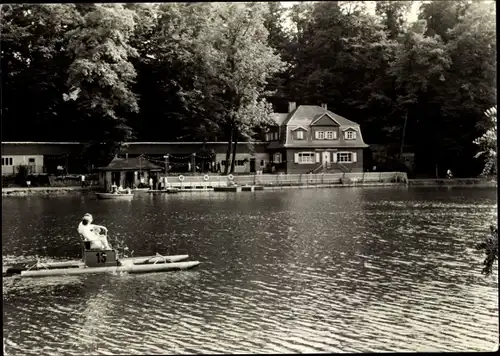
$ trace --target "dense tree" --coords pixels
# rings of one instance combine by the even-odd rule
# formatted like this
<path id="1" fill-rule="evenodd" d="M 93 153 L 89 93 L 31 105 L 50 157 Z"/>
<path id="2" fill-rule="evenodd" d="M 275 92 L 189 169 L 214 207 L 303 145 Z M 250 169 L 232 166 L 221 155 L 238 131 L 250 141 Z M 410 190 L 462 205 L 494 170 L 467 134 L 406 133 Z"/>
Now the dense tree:
<path id="1" fill-rule="evenodd" d="M 406 19 L 409 12 L 413 3 L 412 1 L 377 1 L 375 10 L 377 15 L 381 18 L 381 21 L 384 26 L 386 31 L 389 38 L 395 39 L 399 36 L 404 33 L 407 22 Z"/>
<path id="2" fill-rule="evenodd" d="M 80 26 L 66 34 L 69 39 L 68 50 L 73 56 L 73 60 L 68 69 L 68 83 L 69 93 L 64 95 L 64 100 L 74 100 L 78 103 L 80 117 L 83 123 L 80 127 L 87 141 L 92 141 L 99 145 L 99 151 L 113 153 L 120 144 L 132 139 L 132 129 L 124 118 L 124 112 L 138 112 L 137 95 L 131 91 L 131 86 L 136 76 L 136 72 L 129 58 L 137 56 L 137 51 L 128 42 L 133 33 L 135 25 L 133 12 L 120 5 L 96 5 L 93 9 L 80 18 Z M 103 148 L 102 143 L 107 144 Z"/>
<path id="3" fill-rule="evenodd" d="M 191 58 L 199 58 L 203 70 L 191 90 L 182 90 L 183 98 L 191 103 L 196 103 L 193 109 L 206 114 L 214 127 L 225 133 L 228 143 L 226 162 L 232 161 L 230 172 L 234 171 L 235 148 L 238 141 L 243 137 L 252 135 L 247 129 L 255 125 L 249 125 L 253 119 L 262 115 L 247 115 L 253 109 L 259 110 L 266 106 L 261 100 L 269 77 L 281 70 L 283 64 L 279 57 L 267 43 L 268 33 L 264 25 L 265 4 L 257 3 L 243 4 L 239 3 L 217 4 L 209 4 L 209 12 L 205 15 L 209 20 L 201 36 L 193 46 L 194 53 L 190 53 Z M 224 173 L 228 173 L 229 164 L 226 164 Z M 232 160 L 229 159 L 233 150 Z"/>
<path id="4" fill-rule="evenodd" d="M 478 146 L 472 142 L 491 128 L 491 119 L 483 115 L 485 110 L 496 105 L 496 49 L 495 6 L 492 1 L 427 1 L 420 6 L 419 21 L 410 25 L 405 19 L 412 2 L 398 1 L 378 1 L 373 13 L 361 2 L 301 2 L 286 10 L 279 3 L 107 4 L 2 5 L 2 127 L 4 140 L 82 140 L 90 144 L 107 142 L 110 151 L 134 136 L 140 140 L 170 141 L 181 140 L 222 140 L 228 142 L 227 161 L 234 161 L 235 142 L 250 141 L 256 129 L 268 121 L 272 104 L 279 112 L 284 110 L 284 101 L 290 100 L 302 104 L 328 104 L 330 109 L 361 124 L 366 142 L 389 145 L 395 160 L 404 142 L 415 147 L 418 173 L 433 174 L 438 166 L 441 172 L 449 168 L 458 176 L 479 174 L 484 167 L 481 159 L 474 159 Z"/>
<path id="5" fill-rule="evenodd" d="M 54 126 L 70 133 L 65 138 L 75 139 L 74 132 L 70 129 L 74 123 L 71 119 L 74 107 L 64 102 L 62 95 L 64 93 L 70 59 L 66 51 L 68 43 L 65 33 L 77 25 L 75 6 L 59 4 L 38 6 L 23 4 L 1 5 L 2 28 L 1 43 L 2 98 L 2 128 L 4 140 L 28 140 L 41 141 L 60 140 L 60 132 Z"/>

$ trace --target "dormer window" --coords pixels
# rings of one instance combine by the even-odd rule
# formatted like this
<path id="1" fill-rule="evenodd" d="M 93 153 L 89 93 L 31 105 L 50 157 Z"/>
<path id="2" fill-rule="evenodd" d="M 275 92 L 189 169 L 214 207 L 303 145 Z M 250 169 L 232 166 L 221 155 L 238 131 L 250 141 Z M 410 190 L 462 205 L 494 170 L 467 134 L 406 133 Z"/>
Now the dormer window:
<path id="1" fill-rule="evenodd" d="M 318 139 L 323 140 L 325 137 L 325 132 L 323 131 L 317 131 L 316 134 L 316 139 Z"/>
<path id="2" fill-rule="evenodd" d="M 344 135 L 345 139 L 348 140 L 355 140 L 356 138 L 356 132 L 351 130 L 352 131 L 346 131 Z"/>
<path id="3" fill-rule="evenodd" d="M 326 139 L 328 140 L 332 140 L 337 139 L 337 131 L 327 131 L 326 134 Z"/>
<path id="4" fill-rule="evenodd" d="M 296 139 L 301 140 L 305 139 L 304 138 L 304 131 L 297 131 L 296 134 Z"/>

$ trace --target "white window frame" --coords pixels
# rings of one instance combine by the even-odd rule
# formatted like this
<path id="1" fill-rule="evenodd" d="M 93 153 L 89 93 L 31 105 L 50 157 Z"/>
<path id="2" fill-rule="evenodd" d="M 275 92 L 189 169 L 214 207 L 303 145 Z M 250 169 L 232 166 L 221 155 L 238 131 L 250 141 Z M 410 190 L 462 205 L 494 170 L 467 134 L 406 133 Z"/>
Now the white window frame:
<path id="1" fill-rule="evenodd" d="M 273 163 L 282 163 L 282 154 L 279 152 L 277 152 L 273 154 Z"/>
<path id="2" fill-rule="evenodd" d="M 300 130 L 296 131 L 296 139 L 301 140 L 305 139 L 304 138 L 304 132 L 303 130 Z"/>
<path id="3" fill-rule="evenodd" d="M 356 132 L 352 130 L 350 130 L 345 132 L 345 139 L 348 140 L 355 140 L 356 138 Z"/>
<path id="4" fill-rule="evenodd" d="M 13 158 L 11 157 L 2 157 L 2 166 L 13 166 Z"/>
<path id="5" fill-rule="evenodd" d="M 322 140 L 326 139 L 325 138 L 325 132 L 323 131 L 317 131 L 317 134 L 316 135 L 317 139 Z"/>
<path id="6" fill-rule="evenodd" d="M 353 153 L 351 152 L 337 152 L 337 162 L 340 163 L 353 163 Z M 347 159 L 342 159 L 345 157 L 347 157 Z"/>
<path id="7" fill-rule="evenodd" d="M 331 140 L 335 139 L 335 136 L 334 131 L 327 131 L 325 135 L 325 136 L 327 140 Z"/>
<path id="8" fill-rule="evenodd" d="M 314 164 L 315 162 L 315 153 L 313 152 L 299 152 L 298 155 L 299 161 L 298 159 L 298 164 Z M 303 159 L 306 158 L 308 159 Z"/>

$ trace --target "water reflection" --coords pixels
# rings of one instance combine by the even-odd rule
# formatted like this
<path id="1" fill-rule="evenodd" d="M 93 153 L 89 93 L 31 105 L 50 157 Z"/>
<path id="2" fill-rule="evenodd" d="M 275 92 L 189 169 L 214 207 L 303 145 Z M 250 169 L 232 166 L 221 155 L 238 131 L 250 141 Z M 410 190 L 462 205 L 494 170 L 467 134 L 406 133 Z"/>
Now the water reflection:
<path id="1" fill-rule="evenodd" d="M 140 195 L 131 202 L 100 201 L 87 197 L 3 199 L 3 256 L 44 254 L 57 258 L 78 255 L 76 226 L 84 212 L 92 212 L 96 222 L 109 228 L 111 236 L 118 236 L 140 255 L 186 253 L 203 262 L 198 270 L 175 273 L 156 273 L 144 275 L 87 276 L 25 280 L 4 280 L 5 331 L 8 354 L 89 354 L 119 353 L 142 354 L 189 353 L 257 353 L 493 350 L 498 346 L 498 295 L 497 271 L 491 279 L 480 276 L 481 258 L 471 245 L 497 217 L 496 190 L 467 188 L 447 190 L 422 189 L 312 189 L 230 194 L 209 192 L 171 195 Z"/>

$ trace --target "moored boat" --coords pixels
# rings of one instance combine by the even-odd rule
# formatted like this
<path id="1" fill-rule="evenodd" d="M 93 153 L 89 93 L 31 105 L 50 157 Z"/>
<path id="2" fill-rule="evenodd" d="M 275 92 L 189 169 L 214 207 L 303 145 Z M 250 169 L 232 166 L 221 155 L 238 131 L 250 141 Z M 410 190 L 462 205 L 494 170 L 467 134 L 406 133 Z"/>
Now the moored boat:
<path id="1" fill-rule="evenodd" d="M 115 200 L 132 200 L 134 196 L 133 192 L 129 194 L 125 193 L 95 193 L 98 199 Z"/>

